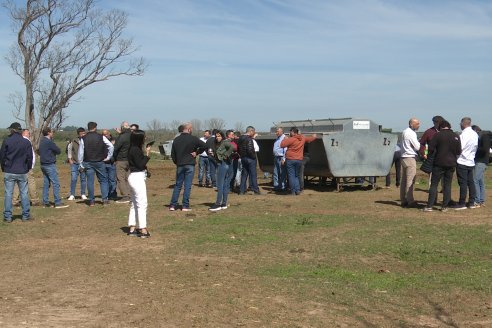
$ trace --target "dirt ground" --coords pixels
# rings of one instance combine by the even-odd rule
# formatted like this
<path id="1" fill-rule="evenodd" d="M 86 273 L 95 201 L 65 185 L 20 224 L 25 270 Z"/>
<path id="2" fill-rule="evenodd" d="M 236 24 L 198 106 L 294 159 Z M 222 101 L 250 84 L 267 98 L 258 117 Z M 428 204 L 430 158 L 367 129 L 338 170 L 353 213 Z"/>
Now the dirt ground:
<path id="1" fill-rule="evenodd" d="M 125 204 L 89 207 L 80 200 L 72 201 L 68 209 L 53 209 L 33 208 L 34 221 L 29 223 L 19 222 L 20 209 L 16 208 L 17 220 L 10 224 L 0 223 L 1 250 L 0 283 L 0 327 L 398 327 L 492 327 L 492 299 L 468 294 L 464 296 L 444 291 L 431 297 L 416 294 L 411 299 L 414 304 L 402 304 L 398 298 L 386 298 L 388 303 L 384 310 L 374 310 L 371 299 L 348 300 L 338 295 L 339 289 L 333 288 L 319 293 L 286 284 L 279 280 L 269 279 L 258 273 L 263 263 L 281 262 L 290 257 L 311 256 L 301 248 L 291 248 L 279 253 L 273 251 L 265 244 L 252 245 L 250 251 L 235 245 L 219 248 L 198 241 L 202 238 L 236 238 L 233 233 L 217 237 L 211 231 L 220 225 L 221 217 L 207 210 L 216 197 L 212 189 L 192 187 L 192 213 L 169 212 L 166 206 L 169 202 L 174 181 L 174 168 L 169 161 L 152 160 L 151 164 L 152 176 L 148 182 L 149 208 L 148 222 L 152 237 L 146 240 L 128 237 L 125 233 L 129 206 Z M 268 180 L 261 180 L 264 196 L 231 195 L 229 213 L 254 220 L 277 215 L 286 217 L 309 214 L 323 216 L 343 215 L 357 217 L 376 215 L 379 220 L 389 220 L 397 216 L 404 219 L 469 225 L 491 225 L 490 207 L 479 209 L 472 213 L 450 213 L 445 219 L 436 212 L 424 217 L 414 209 L 401 209 L 398 205 L 399 192 L 395 187 L 373 191 L 349 191 L 338 193 L 330 189 L 308 189 L 299 197 L 269 194 Z M 299 245 L 333 242 L 346 226 L 339 226 L 306 239 L 302 234 L 293 237 Z M 68 196 L 69 184 L 68 165 L 58 164 L 63 196 Z M 417 186 L 416 199 L 423 202 L 427 197 L 425 182 Z M 43 187 L 40 172 L 36 173 L 39 191 Z M 295 242 L 279 240 L 272 243 L 281 249 L 282 244 Z M 314 290 L 327 287 L 314 285 Z M 454 188 L 454 200 L 458 191 Z M 490 195 L 487 202 L 492 205 Z"/>

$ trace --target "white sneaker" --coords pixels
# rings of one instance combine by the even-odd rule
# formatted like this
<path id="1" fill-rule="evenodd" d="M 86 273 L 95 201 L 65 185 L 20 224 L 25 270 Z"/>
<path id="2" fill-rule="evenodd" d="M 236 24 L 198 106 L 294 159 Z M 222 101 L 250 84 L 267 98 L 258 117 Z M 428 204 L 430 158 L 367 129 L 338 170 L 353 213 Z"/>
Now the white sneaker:
<path id="1" fill-rule="evenodd" d="M 87 200 L 87 196 L 85 195 L 81 195 L 81 199 L 83 200 Z"/>
<path id="2" fill-rule="evenodd" d="M 75 200 L 75 196 L 74 195 L 70 195 L 68 198 L 69 201 L 71 201 Z"/>

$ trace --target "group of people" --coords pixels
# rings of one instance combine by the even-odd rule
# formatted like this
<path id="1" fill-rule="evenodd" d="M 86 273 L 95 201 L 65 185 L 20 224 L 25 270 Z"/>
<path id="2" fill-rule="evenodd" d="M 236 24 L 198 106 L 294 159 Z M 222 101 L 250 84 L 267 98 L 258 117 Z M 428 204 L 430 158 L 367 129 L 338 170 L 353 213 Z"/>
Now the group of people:
<path id="1" fill-rule="evenodd" d="M 100 186 L 102 205 L 107 206 L 111 197 L 115 197 L 115 193 L 110 182 L 115 179 L 110 175 L 114 172 L 121 197 L 115 200 L 119 203 L 131 203 L 129 217 L 129 236 L 150 237 L 146 223 L 147 201 L 145 182 L 146 174 L 146 165 L 149 159 L 150 145 L 146 146 L 144 151 L 145 132 L 139 129 L 137 124 L 129 125 L 127 121 L 122 123 L 120 128 L 116 129 L 119 135 L 115 140 L 110 135 L 108 129 L 99 134 L 96 122 L 88 122 L 87 130 L 81 127 L 77 129 L 77 137 L 70 141 L 67 146 L 67 160 L 70 165 L 71 177 L 69 201 L 75 200 L 77 182 L 80 178 L 80 197 L 90 206 L 95 206 L 94 184 L 96 176 Z M 15 185 L 18 185 L 22 215 L 22 221 L 29 221 L 33 219 L 30 212 L 31 200 L 35 206 L 38 202 L 35 181 L 32 176 L 35 160 L 34 148 L 29 139 L 29 130 L 21 128 L 20 123 L 14 122 L 9 126 L 10 134 L 3 142 L 0 151 L 0 161 L 5 183 L 4 209 L 3 216 L 5 222 L 12 223 L 12 211 Z M 39 142 L 38 151 L 43 179 L 43 187 L 42 200 L 43 207 L 65 208 L 69 206 L 62 202 L 60 195 L 60 187 L 56 162 L 56 157 L 61 154 L 61 149 L 53 142 L 54 131 L 47 126 L 42 132 L 43 136 Z M 49 188 L 53 189 L 54 204 L 49 201 Z"/>
<path id="2" fill-rule="evenodd" d="M 255 194 L 261 195 L 257 179 L 257 154 L 259 148 L 255 139 L 257 135 L 254 126 L 248 126 L 244 134 L 240 134 L 229 129 L 225 132 L 218 130 L 205 130 L 202 139 L 192 135 L 192 123 L 186 123 L 179 127 L 180 135 L 174 139 L 171 151 L 171 158 L 177 167 L 176 174 L 176 181 L 169 207 L 170 212 L 179 209 L 178 198 L 184 186 L 181 211 L 191 211 L 190 202 L 190 196 L 197 156 L 199 165 L 198 182 L 199 187 L 213 187 L 217 192 L 216 200 L 209 210 L 216 211 L 227 209 L 228 194 L 238 186 L 238 195 L 244 195 L 248 189 Z M 276 132 L 277 138 L 273 147 L 275 167 L 273 177 L 273 191 L 278 192 L 286 192 L 289 188 L 291 195 L 300 195 L 304 179 L 302 171 L 304 155 L 304 144 L 315 141 L 318 136 L 304 137 L 297 128 L 292 128 L 288 136 L 284 135 L 282 128 L 278 128 Z M 287 189 L 287 180 L 289 185 Z"/>
<path id="3" fill-rule="evenodd" d="M 108 131 L 97 132 L 97 122 L 88 122 L 87 129 L 77 128 L 77 136 L 69 142 L 66 150 L 71 176 L 69 201 L 76 200 L 76 184 L 80 179 L 80 197 L 90 206 L 95 206 L 94 185 L 96 177 L 100 186 L 102 205 L 107 206 L 111 197 L 118 203 L 131 203 L 128 221 L 128 236 L 151 237 L 147 227 L 147 194 L 145 181 L 148 175 L 147 167 L 151 145 L 144 145 L 146 139 L 144 131 L 140 130 L 138 125 L 125 122 L 117 129 L 118 136 L 114 139 Z M 416 132 L 421 125 L 417 118 L 409 119 L 409 127 L 403 131 L 397 159 L 401 163 L 402 179 L 397 173 L 397 182 L 400 186 L 401 207 L 417 207 L 413 194 L 417 167 L 417 155 L 432 163 L 428 201 L 424 211 L 432 211 L 437 199 L 438 184 L 442 179 L 443 199 L 441 211 L 446 211 L 451 202 L 451 186 L 453 175 L 456 170 L 460 189 L 459 201 L 453 206 L 457 210 L 485 206 L 485 189 L 484 174 L 489 160 L 490 138 L 477 125 L 472 126 L 470 117 L 464 117 L 460 123 L 462 133 L 458 136 L 451 128 L 451 124 L 439 115 L 433 118 L 434 127 L 427 129 L 419 141 Z M 261 194 L 257 179 L 257 154 L 259 147 L 255 140 L 256 132 L 254 127 L 248 126 L 243 135 L 233 131 L 206 130 L 202 138 L 192 135 L 193 127 L 191 123 L 184 123 L 179 128 L 180 134 L 173 140 L 171 157 L 176 166 L 176 180 L 169 206 L 169 211 L 191 211 L 190 197 L 197 159 L 199 165 L 198 186 L 213 187 L 217 192 L 215 200 L 209 211 L 228 209 L 228 194 L 238 186 L 238 195 L 244 195 L 249 188 L 254 194 Z M 23 222 L 31 220 L 30 204 L 37 205 L 39 201 L 32 172 L 35 162 L 35 154 L 29 138 L 29 131 L 15 121 L 9 126 L 10 134 L 3 142 L 0 151 L 1 168 L 4 173 L 5 190 L 3 215 L 6 222 L 12 222 L 12 210 L 15 185 L 18 185 Z M 294 126 L 286 136 L 281 128 L 277 128 L 273 150 L 273 192 L 300 194 L 303 186 L 303 167 L 305 163 L 305 145 L 318 139 L 315 134 L 309 137 L 303 135 Z M 43 129 L 38 151 L 43 181 L 42 203 L 44 207 L 64 208 L 69 206 L 60 198 L 60 187 L 56 165 L 56 158 L 62 151 L 53 141 L 54 131 L 48 127 Z M 54 204 L 49 201 L 49 188 L 53 188 Z M 178 200 L 184 186 L 181 207 Z M 115 199 L 117 185 L 121 197 Z"/>
<path id="4" fill-rule="evenodd" d="M 446 212 L 452 203 L 454 210 L 472 209 L 485 206 L 485 188 L 484 173 L 489 161 L 491 141 L 489 135 L 482 132 L 479 126 L 473 125 L 471 118 L 465 117 L 460 121 L 461 135 L 456 134 L 452 129 L 450 123 L 441 116 L 433 116 L 433 126 L 426 130 L 419 141 L 416 132 L 420 126 L 420 121 L 415 118 L 409 119 L 409 127 L 403 131 L 401 145 L 401 161 L 402 175 L 400 189 L 401 207 L 418 207 L 413 195 L 417 166 L 417 157 L 419 156 L 431 166 L 430 185 L 427 204 L 422 210 L 426 212 L 432 212 L 436 203 L 439 184 L 442 180 L 443 201 L 440 210 Z M 456 170 L 459 187 L 459 199 L 456 203 L 451 200 L 452 178 Z"/>

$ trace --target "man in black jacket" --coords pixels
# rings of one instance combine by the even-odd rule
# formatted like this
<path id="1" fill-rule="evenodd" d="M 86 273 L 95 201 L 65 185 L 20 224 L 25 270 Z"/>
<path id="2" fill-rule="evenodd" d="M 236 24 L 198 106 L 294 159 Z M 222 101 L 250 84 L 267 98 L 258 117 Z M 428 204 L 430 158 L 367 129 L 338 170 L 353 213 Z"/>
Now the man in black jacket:
<path id="1" fill-rule="evenodd" d="M 241 178 L 241 182 L 239 194 L 241 195 L 245 194 L 247 187 L 247 180 L 249 175 L 251 190 L 256 194 L 261 194 L 258 186 L 257 179 L 257 167 L 256 152 L 254 146 L 253 137 L 255 134 L 255 128 L 251 126 L 247 126 L 246 133 L 241 136 L 238 141 L 238 153 L 239 153 L 242 166 Z"/>
<path id="2" fill-rule="evenodd" d="M 178 201 L 179 195 L 184 184 L 183 202 L 182 211 L 191 211 L 189 200 L 191 192 L 191 188 L 195 170 L 196 156 L 206 150 L 206 144 L 197 137 L 192 135 L 192 123 L 186 123 L 181 126 L 183 130 L 179 136 L 175 138 L 172 145 L 171 155 L 173 162 L 177 165 L 176 174 L 176 180 L 169 208 L 170 211 L 175 211 L 178 205 Z"/>
<path id="3" fill-rule="evenodd" d="M 31 143 L 26 139 L 22 137 L 21 133 L 22 129 L 20 123 L 14 122 L 9 126 L 10 134 L 3 142 L 0 151 L 0 160 L 1 168 L 4 173 L 5 194 L 4 195 L 4 210 L 3 215 L 4 221 L 8 223 L 12 222 L 12 196 L 15 184 L 19 186 L 22 208 L 22 220 L 27 221 L 31 219 L 30 212 L 30 202 L 28 194 L 28 172 L 32 169 L 33 155 Z"/>
<path id="4" fill-rule="evenodd" d="M 461 145 L 460 138 L 451 130 L 451 126 L 449 122 L 445 120 L 442 120 L 439 126 L 439 132 L 431 139 L 429 146 L 429 156 L 434 156 L 431 180 L 431 185 L 429 191 L 428 202 L 427 206 L 422 210 L 425 212 L 429 212 L 433 210 L 433 206 L 437 198 L 437 190 L 439 182 L 443 177 L 443 201 L 441 211 L 446 212 L 451 198 L 451 187 L 453 174 L 457 165 L 457 159 L 461 152 Z"/>
<path id="5" fill-rule="evenodd" d="M 130 173 L 127 155 L 130 147 L 130 140 L 131 132 L 129 123 L 125 121 L 121 123 L 121 132 L 117 138 L 114 146 L 114 150 L 113 157 L 115 161 L 116 167 L 116 173 L 117 185 L 119 189 L 122 198 L 116 201 L 116 203 L 126 203 L 130 202 L 130 191 L 128 182 L 128 178 Z"/>
<path id="6" fill-rule="evenodd" d="M 479 135 L 479 139 L 477 151 L 475 156 L 474 179 L 476 194 L 474 202 L 474 206 L 479 207 L 483 207 L 486 198 L 485 189 L 486 191 L 485 178 L 485 171 L 489 162 L 491 142 L 488 132 L 482 131 L 479 126 L 473 125 L 472 128 Z"/>
<path id="7" fill-rule="evenodd" d="M 87 184 L 89 200 L 89 206 L 95 206 L 94 185 L 94 176 L 96 175 L 100 185 L 101 195 L 103 205 L 109 205 L 109 191 L 108 178 L 105 166 L 105 162 L 111 159 L 114 149 L 113 145 L 108 139 L 97 132 L 97 122 L 88 122 L 88 133 L 81 139 L 79 147 L 79 160 L 82 161 L 82 169 L 86 169 L 87 179 Z"/>

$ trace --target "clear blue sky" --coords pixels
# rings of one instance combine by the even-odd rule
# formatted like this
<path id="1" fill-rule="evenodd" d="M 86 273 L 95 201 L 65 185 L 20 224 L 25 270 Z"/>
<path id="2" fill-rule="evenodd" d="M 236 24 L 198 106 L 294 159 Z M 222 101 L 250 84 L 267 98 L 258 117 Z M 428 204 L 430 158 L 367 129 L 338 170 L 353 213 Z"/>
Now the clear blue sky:
<path id="1" fill-rule="evenodd" d="M 478 0 L 393 1 L 373 0 L 308 1 L 288 0 L 241 1 L 183 0 L 105 0 L 98 3 L 105 8 L 117 7 L 129 13 L 129 25 L 126 32 L 141 46 L 139 54 L 151 63 L 144 77 L 118 78 L 94 85 L 81 93 L 82 99 L 69 108 L 66 125 L 85 126 L 87 121 L 94 120 L 102 127 L 115 127 L 123 120 L 140 123 L 144 127 L 152 118 L 163 121 L 201 119 L 221 116 L 232 128 L 237 121 L 256 126 L 258 130 L 267 130 L 274 121 L 286 120 L 349 117 L 368 118 L 386 127 L 401 131 L 413 116 L 422 120 L 422 129 L 430 127 L 432 115 L 442 114 L 456 128 L 461 117 L 468 116 L 484 129 L 492 129 L 492 1 Z M 23 90 L 19 80 L 11 73 L 5 61 L 0 60 L 0 126 L 7 126 L 14 120 L 8 98 L 9 93 Z M 3 57 L 15 38 L 9 27 L 6 13 L 3 7 L 0 11 L 0 53 Z"/>

